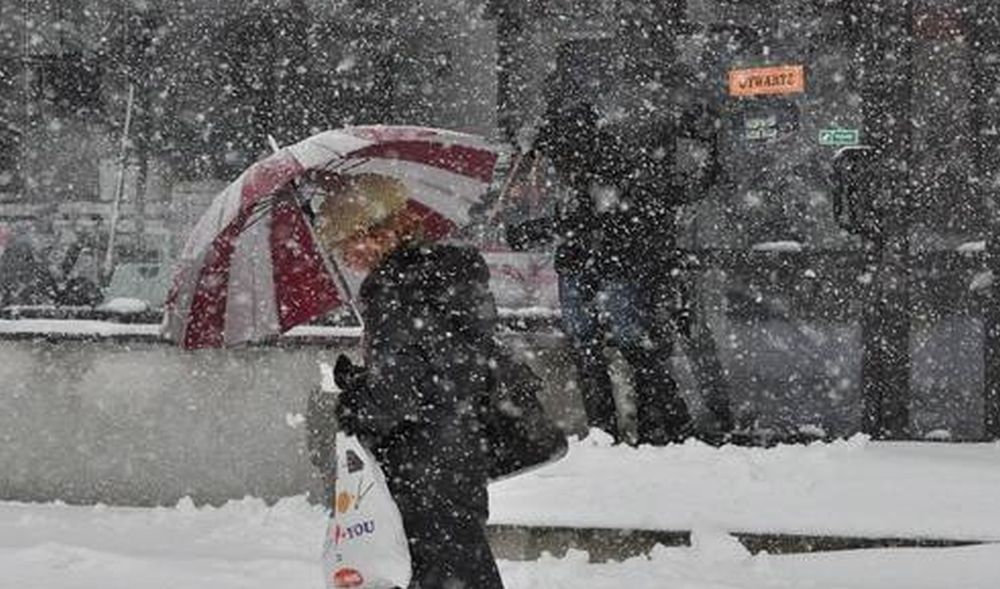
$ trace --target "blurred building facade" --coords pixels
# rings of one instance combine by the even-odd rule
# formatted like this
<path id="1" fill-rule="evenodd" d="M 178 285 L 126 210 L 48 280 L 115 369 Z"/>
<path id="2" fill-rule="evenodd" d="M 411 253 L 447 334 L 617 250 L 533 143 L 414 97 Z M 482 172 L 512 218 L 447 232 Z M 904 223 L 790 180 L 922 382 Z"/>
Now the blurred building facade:
<path id="1" fill-rule="evenodd" d="M 496 0 L 490 10 L 498 24 L 499 122 L 506 136 L 527 141 L 554 82 L 558 93 L 596 102 L 606 122 L 637 126 L 656 118 L 679 118 L 686 109 L 706 107 L 718 121 L 727 184 L 698 211 L 697 240 L 701 246 L 747 249 L 766 242 L 792 242 L 811 249 L 857 248 L 859 242 L 836 225 L 829 193 L 836 179 L 830 160 L 841 146 L 867 142 L 865 92 L 884 82 L 870 71 L 882 66 L 866 56 L 860 18 L 868 3 L 851 0 L 787 0 L 763 3 L 746 0 L 632 0 L 625 2 L 588 2 L 576 0 Z M 882 33 L 912 53 L 897 68 L 909 68 L 905 118 L 910 144 L 892 147 L 898 152 L 909 151 L 911 174 L 908 198 L 915 204 L 914 246 L 923 249 L 950 249 L 982 238 L 993 206 L 979 188 L 996 180 L 978 171 L 975 157 L 995 143 L 996 89 L 979 81 L 994 54 L 984 41 L 998 29 L 991 1 L 907 0 L 892 4 L 893 23 Z M 774 66 L 803 67 L 805 85 L 797 92 L 738 97 L 730 94 L 729 75 L 735 71 Z M 872 116 L 896 117 L 892 112 Z"/>
<path id="2" fill-rule="evenodd" d="M 716 196 L 688 212 L 691 246 L 746 249 L 777 242 L 808 249 L 857 248 L 857 238 L 836 225 L 828 192 L 834 180 L 830 160 L 838 147 L 819 140 L 823 131 L 845 131 L 864 143 L 862 93 L 852 22 L 856 0 L 785 0 L 766 4 L 737 0 L 637 0 L 605 2 L 578 0 L 355 0 L 159 1 L 107 0 L 3 0 L 0 13 L 0 223 L 45 216 L 59 225 L 84 216 L 108 217 L 122 171 L 124 206 L 121 228 L 133 258 L 167 257 L 179 247 L 186 229 L 218 187 L 268 150 L 267 135 L 287 144 L 320 129 L 369 122 L 425 124 L 475 132 L 512 144 L 529 142 L 550 93 L 561 92 L 597 102 L 606 121 L 627 126 L 658 118 L 675 120 L 700 109 L 719 124 L 726 180 Z M 911 124 L 918 175 L 911 195 L 925 205 L 914 243 L 949 248 L 980 238 L 990 209 L 978 188 L 989 181 L 966 173 L 978 148 L 972 83 L 976 73 L 974 25 L 979 4 L 948 0 L 910 0 L 914 20 L 906 34 L 916 39 Z M 728 74 L 735 69 L 784 64 L 805 67 L 805 92 L 737 100 L 728 94 Z M 122 150 L 129 86 L 135 90 L 130 125 Z M 149 244 L 166 251 L 145 252 Z"/>
<path id="3" fill-rule="evenodd" d="M 0 222 L 12 233 L 20 221 L 45 220 L 66 228 L 82 218 L 110 218 L 114 196 L 122 184 L 121 255 L 126 259 L 150 261 L 166 259 L 181 246 L 187 228 L 219 187 L 269 150 L 268 134 L 284 145 L 318 131 L 351 123 L 406 123 L 442 126 L 491 135 L 494 127 L 493 27 L 474 2 L 393 2 L 296 0 L 140 2 L 129 0 L 7 0 L 0 2 Z"/>

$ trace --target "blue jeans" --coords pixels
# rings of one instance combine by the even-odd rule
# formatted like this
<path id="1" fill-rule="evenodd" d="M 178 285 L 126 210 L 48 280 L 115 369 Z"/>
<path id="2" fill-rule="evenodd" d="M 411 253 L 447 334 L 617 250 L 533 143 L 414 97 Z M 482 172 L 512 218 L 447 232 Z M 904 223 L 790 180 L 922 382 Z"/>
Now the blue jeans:
<path id="1" fill-rule="evenodd" d="M 589 425 L 603 429 L 618 438 L 617 415 L 609 372 L 609 363 L 604 353 L 604 345 L 610 342 L 618 348 L 633 369 L 639 442 L 659 444 L 675 440 L 682 436 L 690 418 L 686 404 L 678 393 L 676 384 L 670 372 L 670 362 L 673 346 L 670 330 L 659 324 L 655 300 L 639 281 L 628 278 L 589 280 L 586 276 L 565 273 L 560 275 L 560 299 L 563 327 L 569 339 L 579 378 L 579 384 Z"/>
<path id="2" fill-rule="evenodd" d="M 572 337 L 589 341 L 605 332 L 621 347 L 648 345 L 650 338 L 649 327 L 653 318 L 651 310 L 640 301 L 640 287 L 633 281 L 622 279 L 597 281 L 592 285 L 588 285 L 577 275 L 564 275 L 559 276 L 560 302 L 562 309 L 564 326 Z"/>

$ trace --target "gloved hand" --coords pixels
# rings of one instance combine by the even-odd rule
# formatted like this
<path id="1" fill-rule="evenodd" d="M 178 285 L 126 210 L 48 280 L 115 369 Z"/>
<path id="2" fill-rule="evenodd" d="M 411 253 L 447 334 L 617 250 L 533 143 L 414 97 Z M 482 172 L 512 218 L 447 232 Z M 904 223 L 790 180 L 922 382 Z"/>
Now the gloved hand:
<path id="1" fill-rule="evenodd" d="M 360 434 L 359 419 L 359 408 L 361 400 L 361 396 L 365 394 L 365 367 L 356 365 L 346 355 L 340 354 L 334 366 L 334 382 L 341 391 L 335 409 L 337 422 L 341 430 L 351 434 Z"/>
<path id="2" fill-rule="evenodd" d="M 336 385 L 341 391 L 346 392 L 356 388 L 364 382 L 365 367 L 353 364 L 350 358 L 343 354 L 339 354 L 334 369 L 334 381 Z"/>

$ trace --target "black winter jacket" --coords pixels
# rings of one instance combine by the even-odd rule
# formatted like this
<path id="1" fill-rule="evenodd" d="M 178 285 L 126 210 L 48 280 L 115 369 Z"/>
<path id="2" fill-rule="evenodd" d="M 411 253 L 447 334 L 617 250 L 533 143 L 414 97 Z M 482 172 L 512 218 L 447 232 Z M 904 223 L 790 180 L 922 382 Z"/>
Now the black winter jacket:
<path id="1" fill-rule="evenodd" d="M 361 296 L 365 326 L 366 369 L 362 380 L 345 390 L 340 402 L 340 426 L 364 439 L 386 468 L 388 476 L 401 486 L 402 501 L 440 502 L 486 519 L 487 454 L 478 415 L 489 396 L 489 346 L 491 321 L 479 311 L 488 301 L 488 270 L 480 255 L 472 249 L 438 245 L 420 248 L 407 248 L 391 254 L 362 285 Z"/>
<path id="2" fill-rule="evenodd" d="M 589 132 L 573 126 L 571 136 L 565 137 L 567 122 L 549 124 L 540 131 L 539 151 L 551 158 L 572 196 L 558 207 L 555 215 L 508 228 L 508 241 L 513 249 L 522 249 L 553 238 L 558 240 L 555 263 L 557 272 L 599 276 L 657 276 L 669 271 L 676 263 L 676 207 L 702 199 L 718 178 L 717 151 L 714 143 L 708 168 L 694 183 L 675 179 L 667 154 L 672 153 L 673 132 L 665 125 L 634 130 L 627 141 L 620 138 L 624 133 L 593 127 Z"/>
<path id="3" fill-rule="evenodd" d="M 484 532 L 488 513 L 489 446 L 480 416 L 490 397 L 490 348 L 492 320 L 482 309 L 489 306 L 488 271 L 481 254 L 471 249 L 445 245 L 405 248 L 391 254 L 363 283 L 360 295 L 365 323 L 365 369 L 336 370 L 342 390 L 337 417 L 342 430 L 358 435 L 381 463 L 390 489 L 400 509 L 410 547 L 414 577 L 409 589 L 425 589 L 452 586 L 498 589 L 503 587 Z"/>
<path id="4" fill-rule="evenodd" d="M 396 463 L 419 464 L 427 461 L 426 455 L 440 454 L 434 465 L 472 472 L 480 478 L 484 467 L 488 479 L 507 476 L 557 457 L 567 450 L 564 435 L 546 415 L 538 399 L 543 384 L 526 365 L 520 364 L 494 336 L 495 305 L 488 289 L 489 273 L 483 258 L 475 249 L 434 244 L 417 250 L 396 252 L 364 283 L 361 293 L 366 324 L 366 352 L 368 368 L 354 367 L 343 357 L 336 370 L 340 387 L 345 390 L 340 403 L 340 426 L 366 438 L 372 448 L 388 453 L 385 457 Z"/>
<path id="5" fill-rule="evenodd" d="M 483 530 L 488 514 L 487 481 L 557 458 L 567 449 L 564 435 L 545 414 L 538 400 L 540 382 L 525 365 L 518 364 L 494 338 L 495 305 L 488 288 L 489 273 L 483 257 L 475 249 L 440 244 L 401 249 L 389 255 L 361 286 L 361 300 L 365 325 L 365 367 L 357 367 L 344 357 L 339 358 L 334 374 L 342 392 L 335 411 L 340 428 L 359 436 L 380 462 L 399 508 L 410 544 L 414 577 L 409 589 L 459 586 L 496 589 L 502 586 Z M 319 438 L 328 439 L 321 424 L 310 424 L 310 448 L 324 455 Z"/>

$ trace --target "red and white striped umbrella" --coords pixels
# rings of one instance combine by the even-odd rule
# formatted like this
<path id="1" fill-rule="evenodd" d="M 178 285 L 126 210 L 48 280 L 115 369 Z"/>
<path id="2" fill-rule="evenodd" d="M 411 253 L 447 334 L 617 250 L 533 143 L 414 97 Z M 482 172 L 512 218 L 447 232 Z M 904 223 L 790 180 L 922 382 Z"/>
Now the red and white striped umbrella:
<path id="1" fill-rule="evenodd" d="M 386 247 L 386 235 L 397 235 L 403 225 L 427 239 L 441 239 L 468 221 L 470 208 L 480 200 L 491 182 L 497 153 L 481 138 L 456 132 L 418 127 L 360 126 L 322 133 L 280 150 L 251 166 L 218 196 L 194 228 L 183 251 L 164 313 L 163 335 L 187 348 L 220 347 L 264 339 L 316 318 L 349 301 L 367 270 L 363 262 L 375 241 Z M 366 200 L 358 194 L 376 194 L 380 197 Z M 304 209 L 317 208 L 317 194 L 319 213 L 307 214 Z"/>

